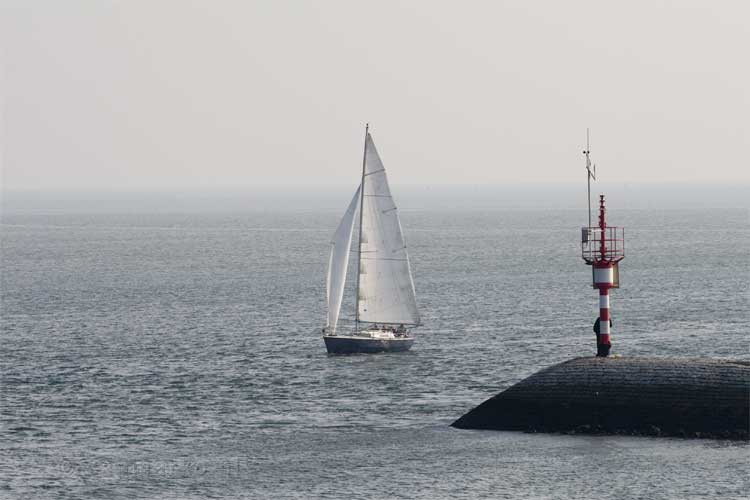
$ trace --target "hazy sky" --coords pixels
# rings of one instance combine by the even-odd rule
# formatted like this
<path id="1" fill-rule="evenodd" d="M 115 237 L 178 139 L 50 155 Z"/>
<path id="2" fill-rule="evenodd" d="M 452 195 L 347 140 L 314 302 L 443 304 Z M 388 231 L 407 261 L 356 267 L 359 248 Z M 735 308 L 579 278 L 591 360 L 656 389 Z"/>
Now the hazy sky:
<path id="1" fill-rule="evenodd" d="M 750 183 L 750 1 L 492 1 L 484 2 L 392 1 L 15 1 L 1 0 L 0 42 L 2 107 L 1 153 L 3 189 L 125 189 L 355 186 L 359 179 L 364 124 L 367 120 L 394 185 L 506 185 L 518 182 L 567 182 L 584 179 L 582 155 L 586 126 L 592 128 L 592 154 L 602 178 L 617 182 L 709 181 Z"/>

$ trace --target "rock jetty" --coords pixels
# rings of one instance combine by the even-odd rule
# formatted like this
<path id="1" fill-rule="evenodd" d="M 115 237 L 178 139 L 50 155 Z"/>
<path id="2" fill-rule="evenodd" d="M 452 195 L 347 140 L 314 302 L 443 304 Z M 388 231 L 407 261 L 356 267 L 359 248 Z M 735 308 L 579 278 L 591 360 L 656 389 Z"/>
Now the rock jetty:
<path id="1" fill-rule="evenodd" d="M 462 429 L 513 430 L 531 432 L 646 435 L 748 440 L 750 426 L 750 362 L 699 358 L 595 357 L 580 357 L 549 367 L 525 379 L 481 404 L 454 422 L 451 426 Z"/>

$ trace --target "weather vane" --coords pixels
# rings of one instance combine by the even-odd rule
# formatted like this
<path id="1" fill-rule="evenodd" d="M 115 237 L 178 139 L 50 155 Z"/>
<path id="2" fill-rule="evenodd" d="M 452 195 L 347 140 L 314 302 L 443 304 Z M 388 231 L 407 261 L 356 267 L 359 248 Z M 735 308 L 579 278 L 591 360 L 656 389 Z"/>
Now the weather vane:
<path id="1" fill-rule="evenodd" d="M 586 158 L 587 181 L 588 201 L 588 216 L 589 228 L 592 224 L 591 213 L 591 206 L 590 185 L 591 179 L 596 180 L 596 165 L 594 164 L 592 169 L 592 165 L 590 159 L 589 132 L 589 130 L 587 127 L 587 143 L 586 148 L 583 152 Z"/>

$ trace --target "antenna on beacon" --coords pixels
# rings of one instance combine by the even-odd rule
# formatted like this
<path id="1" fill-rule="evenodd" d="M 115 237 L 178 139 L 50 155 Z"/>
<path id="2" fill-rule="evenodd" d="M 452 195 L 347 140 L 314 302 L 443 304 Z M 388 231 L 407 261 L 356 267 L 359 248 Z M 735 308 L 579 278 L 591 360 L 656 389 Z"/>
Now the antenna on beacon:
<path id="1" fill-rule="evenodd" d="M 589 127 L 586 131 L 587 139 L 586 144 L 586 148 L 583 152 L 586 158 L 587 181 L 588 203 L 588 226 L 592 227 L 591 208 L 591 200 L 590 187 L 591 179 L 596 180 L 596 164 L 593 165 L 593 172 L 592 169 L 592 165 L 590 159 L 589 132 Z"/>

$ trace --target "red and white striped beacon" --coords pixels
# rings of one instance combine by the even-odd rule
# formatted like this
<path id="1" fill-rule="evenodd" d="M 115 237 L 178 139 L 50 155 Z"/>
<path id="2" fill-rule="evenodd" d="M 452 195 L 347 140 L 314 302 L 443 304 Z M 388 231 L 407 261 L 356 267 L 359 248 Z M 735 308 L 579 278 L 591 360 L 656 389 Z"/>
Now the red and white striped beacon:
<path id="1" fill-rule="evenodd" d="M 608 226 L 606 222 L 605 197 L 600 194 L 599 207 L 599 220 L 597 226 L 592 226 L 591 221 L 590 190 L 590 180 L 595 178 L 595 167 L 592 173 L 589 157 L 588 140 L 588 129 L 587 131 L 587 149 L 583 152 L 586 156 L 586 164 L 589 189 L 589 226 L 582 228 L 582 257 L 587 265 L 592 265 L 593 287 L 599 290 L 599 310 L 597 341 L 597 356 L 602 357 L 608 356 L 611 348 L 611 320 L 609 294 L 610 289 L 619 288 L 619 268 L 618 263 L 625 257 L 624 250 L 624 227 Z"/>

